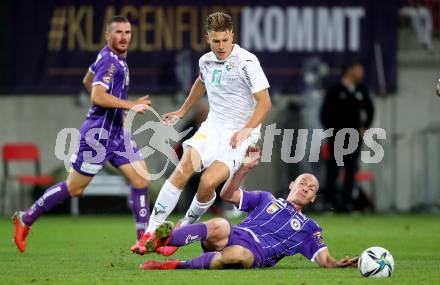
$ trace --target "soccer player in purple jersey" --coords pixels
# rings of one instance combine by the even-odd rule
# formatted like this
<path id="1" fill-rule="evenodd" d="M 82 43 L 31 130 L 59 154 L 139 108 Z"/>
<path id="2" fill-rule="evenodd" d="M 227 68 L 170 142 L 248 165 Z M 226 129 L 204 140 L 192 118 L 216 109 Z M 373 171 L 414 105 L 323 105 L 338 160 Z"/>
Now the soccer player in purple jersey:
<path id="1" fill-rule="evenodd" d="M 194 259 L 186 261 L 172 260 L 163 262 L 155 261 L 148 261 L 141 265 L 141 269 L 210 269 L 233 268 L 271 267 L 284 257 L 299 253 L 320 266 L 330 268 L 357 266 L 357 258 L 345 257 L 338 261 L 331 256 L 327 247 L 323 240 L 321 227 L 313 220 L 304 215 L 301 211 L 307 204 L 314 202 L 319 186 L 317 179 L 311 174 L 302 174 L 289 184 L 290 192 L 287 199 L 275 198 L 270 192 L 258 191 L 249 192 L 240 188 L 240 184 L 249 171 L 258 164 L 259 156 L 259 150 L 255 147 L 249 147 L 246 156 L 244 164 L 222 190 L 221 197 L 226 200 L 237 205 L 238 209 L 248 212 L 248 216 L 237 226 L 231 225 L 227 220 L 220 218 L 215 218 L 204 223 L 192 224 L 175 228 L 170 234 L 161 235 L 164 227 L 170 226 L 164 223 L 156 230 L 152 243 L 146 246 L 149 252 L 160 246 L 170 245 L 180 247 L 199 240 L 205 253 Z"/>
<path id="2" fill-rule="evenodd" d="M 135 170 L 142 169 L 147 175 L 147 167 L 137 148 L 132 145 L 130 134 L 125 132 L 123 127 L 125 111 L 133 108 L 137 112 L 144 113 L 149 107 L 151 103 L 147 95 L 134 101 L 128 100 L 129 73 L 126 58 L 131 39 L 131 25 L 125 17 L 115 16 L 109 20 L 105 34 L 107 44 L 100 52 L 96 60 L 87 73 L 83 81 L 86 88 L 91 94 L 92 106 L 80 130 L 81 137 L 78 152 L 71 158 L 72 166 L 66 180 L 48 188 L 40 198 L 26 211 L 16 212 L 13 217 L 15 228 L 14 239 L 19 251 L 24 252 L 26 248 L 26 239 L 32 225 L 43 213 L 50 210 L 70 197 L 76 197 L 81 195 L 94 176 L 100 171 L 106 161 L 118 168 L 131 184 L 131 194 L 130 203 L 135 218 L 138 238 L 142 235 L 147 226 L 150 215 L 148 193 L 149 178 Z"/>

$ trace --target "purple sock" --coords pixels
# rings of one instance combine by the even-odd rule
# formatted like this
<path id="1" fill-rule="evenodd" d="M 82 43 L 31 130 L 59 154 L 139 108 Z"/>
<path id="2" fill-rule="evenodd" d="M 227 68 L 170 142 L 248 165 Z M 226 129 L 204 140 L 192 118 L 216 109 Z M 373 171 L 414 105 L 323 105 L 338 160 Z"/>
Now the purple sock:
<path id="1" fill-rule="evenodd" d="M 211 265 L 212 260 L 214 257 L 218 252 L 207 252 L 191 260 L 186 261 L 182 261 L 177 265 L 177 269 L 209 269 Z"/>
<path id="2" fill-rule="evenodd" d="M 175 246 L 181 246 L 200 240 L 206 240 L 208 232 L 206 224 L 202 223 L 197 224 L 189 224 L 184 226 L 178 227 L 174 230 L 171 236 L 170 243 L 168 244 Z"/>
<path id="3" fill-rule="evenodd" d="M 147 187 L 143 188 L 137 188 L 131 187 L 130 205 L 136 224 L 136 231 L 138 241 L 142 237 L 144 233 L 147 228 L 150 216 L 149 193 Z"/>
<path id="4" fill-rule="evenodd" d="M 24 224 L 31 226 L 36 220 L 40 216 L 45 212 L 48 212 L 56 206 L 60 204 L 70 197 L 70 195 L 68 191 L 66 182 L 62 182 L 52 186 L 47 189 L 44 193 L 25 213 L 22 217 Z"/>

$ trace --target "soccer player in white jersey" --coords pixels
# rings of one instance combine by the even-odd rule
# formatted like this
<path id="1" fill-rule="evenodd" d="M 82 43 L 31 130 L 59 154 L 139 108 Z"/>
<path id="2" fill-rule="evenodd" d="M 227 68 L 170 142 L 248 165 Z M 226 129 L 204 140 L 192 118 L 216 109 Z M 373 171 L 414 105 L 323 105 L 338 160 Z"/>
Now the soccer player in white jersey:
<path id="1" fill-rule="evenodd" d="M 207 17 L 205 26 L 207 33 L 206 38 L 211 50 L 200 58 L 199 62 L 200 74 L 193 84 L 189 95 L 179 110 L 162 115 L 165 123 L 172 123 L 185 116 L 196 102 L 207 92 L 210 109 L 208 117 L 193 137 L 183 143 L 184 152 L 180 162 L 172 174 L 162 187 L 152 212 L 149 225 L 143 238 L 130 249 L 139 254 L 145 253 L 145 244 L 157 227 L 163 223 L 176 206 L 183 188 L 189 180 L 196 172 L 204 170 L 197 192 L 185 216 L 181 221 L 181 225 L 194 223 L 203 215 L 216 199 L 215 189 L 233 175 L 236 170 L 240 167 L 248 146 L 256 144 L 260 135 L 261 124 L 271 108 L 271 102 L 268 91 L 269 84 L 256 56 L 242 48 L 233 42 L 234 36 L 232 19 L 227 13 L 215 12 Z"/>

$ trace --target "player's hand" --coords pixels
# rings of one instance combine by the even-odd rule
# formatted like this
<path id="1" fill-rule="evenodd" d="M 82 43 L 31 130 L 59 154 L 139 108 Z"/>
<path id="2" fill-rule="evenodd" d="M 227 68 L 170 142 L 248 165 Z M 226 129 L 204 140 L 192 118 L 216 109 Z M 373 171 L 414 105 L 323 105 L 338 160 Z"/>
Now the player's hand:
<path id="1" fill-rule="evenodd" d="M 150 108 L 151 104 L 151 100 L 149 99 L 149 95 L 147 95 L 142 97 L 141 97 L 134 101 L 133 100 L 133 105 L 131 109 L 139 113 L 144 113 Z"/>
<path id="2" fill-rule="evenodd" d="M 345 257 L 338 261 L 337 263 L 337 267 L 341 268 L 352 267 L 357 267 L 358 265 L 358 261 L 359 257 L 355 257 L 351 258 L 347 256 L 345 256 Z"/>
<path id="3" fill-rule="evenodd" d="M 232 136 L 230 140 L 230 146 L 234 149 L 238 147 L 241 143 L 249 137 L 252 131 L 252 128 L 244 128 L 239 131 L 235 132 Z"/>
<path id="4" fill-rule="evenodd" d="M 243 163 L 241 167 L 242 170 L 246 171 L 246 172 L 251 170 L 253 168 L 259 164 L 260 160 L 260 150 L 258 146 L 249 146 L 246 152 Z"/>
<path id="5" fill-rule="evenodd" d="M 179 111 L 171 112 L 167 113 L 163 115 L 162 116 L 162 121 L 164 124 L 172 126 L 173 125 L 177 123 L 184 115 L 180 110 Z"/>

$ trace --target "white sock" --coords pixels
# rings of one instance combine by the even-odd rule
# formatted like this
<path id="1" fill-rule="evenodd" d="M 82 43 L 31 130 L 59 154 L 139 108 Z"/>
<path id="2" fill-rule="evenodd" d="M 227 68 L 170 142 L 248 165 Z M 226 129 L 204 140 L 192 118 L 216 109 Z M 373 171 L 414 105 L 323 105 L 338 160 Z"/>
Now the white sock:
<path id="1" fill-rule="evenodd" d="M 210 201 L 203 203 L 198 201 L 195 195 L 193 199 L 193 200 L 188 210 L 185 215 L 184 219 L 182 220 L 181 225 L 190 224 L 192 224 L 196 222 L 210 207 L 214 202 L 216 198 L 216 194 L 214 191 L 214 197 Z"/>
<path id="2" fill-rule="evenodd" d="M 151 233 L 156 230 L 158 226 L 165 222 L 165 221 L 174 209 L 178 201 L 182 191 L 182 189 L 179 189 L 172 184 L 167 180 L 163 185 L 157 198 L 153 209 L 151 213 L 150 219 L 148 227 L 146 231 Z"/>

